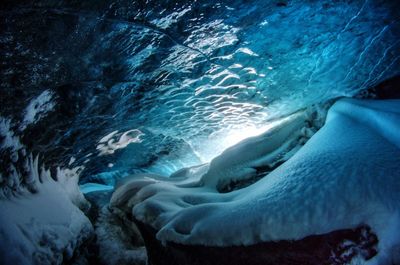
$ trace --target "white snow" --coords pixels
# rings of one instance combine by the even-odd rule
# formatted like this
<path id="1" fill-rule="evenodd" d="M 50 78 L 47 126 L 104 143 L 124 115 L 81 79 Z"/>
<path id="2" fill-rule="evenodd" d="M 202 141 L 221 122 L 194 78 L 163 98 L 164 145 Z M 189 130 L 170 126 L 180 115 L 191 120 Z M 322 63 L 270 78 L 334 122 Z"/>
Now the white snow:
<path id="1" fill-rule="evenodd" d="M 47 115 L 49 111 L 53 110 L 55 103 L 52 99 L 53 99 L 53 94 L 54 93 L 49 90 L 45 90 L 38 96 L 30 101 L 29 105 L 26 107 L 25 111 L 25 115 L 23 120 L 20 125 L 20 130 L 24 130 L 29 124 L 31 124 L 35 123 Z"/>
<path id="2" fill-rule="evenodd" d="M 123 133 L 118 133 L 118 131 L 114 131 L 107 135 L 103 137 L 99 140 L 99 144 L 97 145 L 96 149 L 99 150 L 99 156 L 113 154 L 116 150 L 126 148 L 129 144 L 134 143 L 138 143 L 142 142 L 142 141 L 141 137 L 145 134 L 138 129 L 133 129 L 127 131 Z"/>
<path id="3" fill-rule="evenodd" d="M 114 135 L 118 133 L 118 130 L 116 130 L 106 135 L 99 140 L 99 143 L 105 143 L 111 139 Z"/>
<path id="4" fill-rule="evenodd" d="M 77 182 L 76 169 L 68 170 L 58 169 L 57 182 L 52 179 L 49 172 L 43 169 L 39 170 L 37 159 L 29 162 L 31 176 L 34 180 L 36 188 L 34 192 L 22 189 L 7 198 L 3 197 L 0 201 L 0 264 L 6 265 L 45 264 L 61 264 L 71 258 L 78 247 L 92 235 L 93 228 L 90 222 L 84 214 L 77 206 L 88 208 L 88 203 L 82 196 L 77 188 Z"/>
<path id="5" fill-rule="evenodd" d="M 70 166 L 77 160 L 73 157 L 71 157 L 69 161 L 68 166 Z"/>
<path id="6" fill-rule="evenodd" d="M 117 188 L 110 202 L 111 207 L 133 213 L 135 217 L 159 230 L 156 237 L 162 241 L 170 241 L 186 244 L 197 244 L 213 246 L 248 245 L 259 242 L 286 239 L 300 239 L 313 234 L 322 234 L 341 229 L 354 228 L 362 224 L 368 224 L 379 238 L 378 255 L 366 264 L 395 264 L 399 262 L 400 239 L 398 229 L 400 222 L 400 100 L 374 101 L 370 100 L 340 99 L 329 110 L 325 125 L 299 150 L 294 144 L 296 137 L 305 137 L 313 132 L 304 130 L 305 115 L 299 113 L 293 115 L 273 129 L 259 136 L 245 140 L 227 150 L 214 160 L 191 180 L 190 170 L 182 171 L 177 177 L 163 180 L 149 176 L 133 178 Z M 283 164 L 257 182 L 245 188 L 227 193 L 218 193 L 217 187 L 233 179 L 245 179 L 253 175 L 256 166 L 273 164 L 283 156 L 296 153 Z"/>

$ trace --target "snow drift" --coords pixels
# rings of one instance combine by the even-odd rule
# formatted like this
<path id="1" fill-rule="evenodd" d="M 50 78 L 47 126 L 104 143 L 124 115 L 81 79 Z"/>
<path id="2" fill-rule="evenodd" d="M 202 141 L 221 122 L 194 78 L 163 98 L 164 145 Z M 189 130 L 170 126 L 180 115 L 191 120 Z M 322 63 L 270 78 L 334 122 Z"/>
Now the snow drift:
<path id="1" fill-rule="evenodd" d="M 72 259 L 82 245 L 92 236 L 93 228 L 89 220 L 80 209 L 86 210 L 90 205 L 84 198 L 78 187 L 78 168 L 72 169 L 58 169 L 55 181 L 51 176 L 49 171 L 38 167 L 38 158 L 34 159 L 30 156 L 26 159 L 29 183 L 9 183 L 22 178 L 20 173 L 15 171 L 15 177 L 9 176 L 7 185 L 2 185 L 0 203 L 0 263 L 5 265 L 56 264 L 62 264 Z"/>
<path id="2" fill-rule="evenodd" d="M 160 241 L 196 245 L 216 246 L 249 245 L 261 242 L 281 240 L 299 240 L 309 235 L 322 234 L 341 229 L 353 228 L 364 224 L 370 226 L 379 239 L 377 256 L 367 264 L 391 264 L 400 262 L 400 240 L 393 232 L 398 229 L 400 218 L 400 100 L 369 100 L 341 99 L 330 108 L 324 125 L 300 150 L 293 143 L 308 135 L 307 116 L 301 113 L 294 114 L 274 128 L 260 135 L 243 141 L 227 150 L 209 164 L 181 171 L 167 179 L 145 176 L 133 177 L 117 188 L 113 195 L 110 205 L 115 211 L 133 215 L 136 219 L 158 230 L 157 237 Z M 259 167 L 272 167 L 286 156 L 290 158 L 254 184 L 225 193 L 219 193 L 219 186 L 231 181 L 252 178 Z"/>

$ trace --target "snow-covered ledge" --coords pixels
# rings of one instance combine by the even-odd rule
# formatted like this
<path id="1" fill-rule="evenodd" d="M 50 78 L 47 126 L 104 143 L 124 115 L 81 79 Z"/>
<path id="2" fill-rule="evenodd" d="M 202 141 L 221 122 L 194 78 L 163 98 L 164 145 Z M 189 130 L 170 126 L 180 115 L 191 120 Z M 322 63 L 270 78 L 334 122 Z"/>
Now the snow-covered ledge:
<path id="1" fill-rule="evenodd" d="M 362 225 L 368 225 L 378 237 L 378 255 L 369 260 L 367 264 L 397 264 L 400 260 L 400 239 L 394 236 L 400 220 L 400 100 L 367 100 L 341 99 L 330 108 L 325 124 L 299 151 L 293 143 L 310 134 L 310 130 L 305 130 L 306 115 L 294 114 L 274 129 L 263 134 L 246 140 L 227 150 L 209 164 L 179 172 L 168 180 L 148 176 L 134 177 L 116 189 L 110 203 L 111 209 L 131 215 L 137 220 L 155 229 L 157 239 L 162 242 L 173 242 L 186 245 L 219 246 L 236 246 L 283 240 L 299 240 L 311 235 L 318 235 L 344 229 L 353 229 Z M 297 151 L 288 160 L 252 185 L 226 193 L 219 193 L 218 186 L 233 180 L 251 178 L 259 166 L 272 166 L 293 151 Z"/>

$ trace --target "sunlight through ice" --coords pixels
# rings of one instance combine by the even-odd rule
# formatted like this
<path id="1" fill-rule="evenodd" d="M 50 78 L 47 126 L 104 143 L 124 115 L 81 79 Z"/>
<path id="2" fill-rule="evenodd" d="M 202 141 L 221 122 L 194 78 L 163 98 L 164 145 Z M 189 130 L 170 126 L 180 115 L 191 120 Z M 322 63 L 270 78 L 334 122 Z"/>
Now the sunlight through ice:
<path id="1" fill-rule="evenodd" d="M 228 148 L 234 145 L 247 138 L 251 137 L 256 136 L 270 129 L 273 125 L 272 122 L 271 124 L 258 128 L 254 125 L 245 127 L 229 132 L 227 136 L 223 139 L 222 144 L 226 148 Z"/>
<path id="2" fill-rule="evenodd" d="M 273 121 L 266 122 L 265 126 L 258 127 L 253 124 L 243 124 L 242 126 L 234 128 L 226 128 L 217 132 L 208 136 L 209 145 L 203 146 L 198 154 L 203 163 L 207 163 L 230 147 L 235 145 L 241 141 L 251 137 L 258 136 L 277 126 L 289 118 L 289 116 L 284 118 Z"/>
<path id="3" fill-rule="evenodd" d="M 207 146 L 203 146 L 198 154 L 198 158 L 199 157 L 203 163 L 207 163 L 220 154 L 229 147 L 233 146 L 243 140 L 247 138 L 253 137 L 264 133 L 269 130 L 280 122 L 273 122 L 261 127 L 257 127 L 251 124 L 247 124 L 244 126 L 237 128 L 225 129 L 217 132 L 209 136 L 209 143 Z"/>

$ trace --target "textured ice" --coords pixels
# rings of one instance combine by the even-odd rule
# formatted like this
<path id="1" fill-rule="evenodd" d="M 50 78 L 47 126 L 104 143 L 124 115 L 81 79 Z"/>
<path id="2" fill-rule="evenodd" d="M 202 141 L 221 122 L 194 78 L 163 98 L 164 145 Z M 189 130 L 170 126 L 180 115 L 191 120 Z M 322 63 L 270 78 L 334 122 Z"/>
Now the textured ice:
<path id="1" fill-rule="evenodd" d="M 250 1 L 146 1 L 92 1 L 6 1 L 1 7 L 0 57 L 5 61 L 1 70 L 1 116 L 11 121 L 12 126 L 26 128 L 22 131 L 13 130 L 30 152 L 42 154 L 46 164 L 68 165 L 71 156 L 77 158 L 72 166 L 85 166 L 80 183 L 89 182 L 110 170 L 128 174 L 147 172 L 168 175 L 178 169 L 209 161 L 228 147 L 247 136 L 257 134 L 274 119 L 285 116 L 312 104 L 332 98 L 355 95 L 361 90 L 375 85 L 400 73 L 398 1 L 371 0 L 343 1 Z M 132 130 L 139 130 L 146 135 L 122 148 L 104 146 L 99 150 L 110 155 L 98 158 L 98 140 L 115 131 L 122 133 Z"/>
<path id="2" fill-rule="evenodd" d="M 300 239 L 313 234 L 322 234 L 336 230 L 356 227 L 362 224 L 368 224 L 379 237 L 378 256 L 368 264 L 398 264 L 400 242 L 396 232 L 400 219 L 400 210 L 398 202 L 400 198 L 400 135 L 400 100 L 375 101 L 366 100 L 342 99 L 335 103 L 329 110 L 325 125 L 298 151 L 284 163 L 255 183 L 247 187 L 227 193 L 219 193 L 216 183 L 250 175 L 256 166 L 270 163 L 282 155 L 282 142 L 290 146 L 294 128 L 301 128 L 296 121 L 299 114 L 288 118 L 290 122 L 283 122 L 274 129 L 261 135 L 243 141 L 227 150 L 220 156 L 211 161 L 208 169 L 194 171 L 193 177 L 190 169 L 169 180 L 162 180 L 149 176 L 134 178 L 116 189 L 111 200 L 111 206 L 133 214 L 135 218 L 152 226 L 158 230 L 157 238 L 162 241 L 213 246 L 244 245 L 254 244 L 259 242 L 286 239 Z"/>

